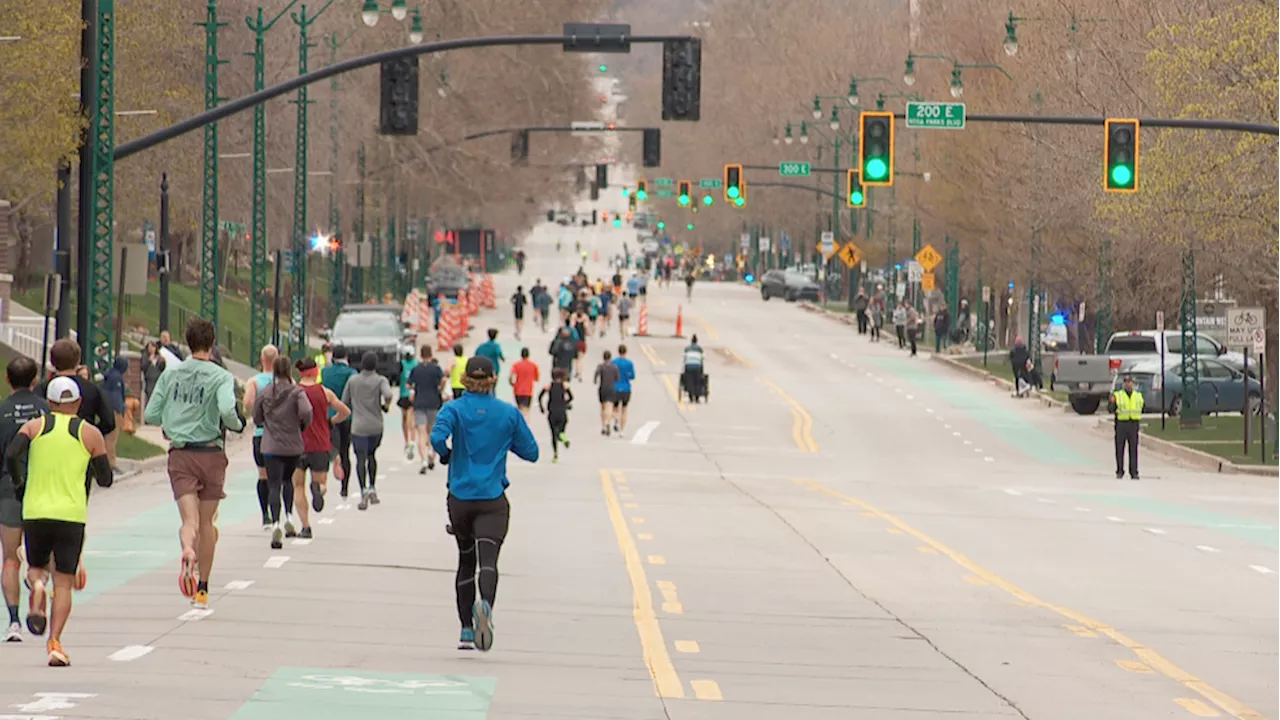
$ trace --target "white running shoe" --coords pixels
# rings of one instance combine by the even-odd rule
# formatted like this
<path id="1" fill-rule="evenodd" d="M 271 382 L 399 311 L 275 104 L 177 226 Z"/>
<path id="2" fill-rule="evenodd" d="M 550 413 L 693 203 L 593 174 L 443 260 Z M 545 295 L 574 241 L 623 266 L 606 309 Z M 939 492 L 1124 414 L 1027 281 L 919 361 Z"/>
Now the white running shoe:
<path id="1" fill-rule="evenodd" d="M 21 631 L 21 625 L 17 621 L 9 624 L 7 629 L 0 641 L 7 642 L 22 642 Z"/>
<path id="2" fill-rule="evenodd" d="M 296 527 L 293 522 L 291 515 L 286 515 L 283 527 L 285 536 L 291 538 L 296 537 L 297 533 Z"/>
<path id="3" fill-rule="evenodd" d="M 412 443 L 406 443 L 405 448 L 405 454 L 406 460 L 411 461 L 414 459 L 414 447 Z"/>

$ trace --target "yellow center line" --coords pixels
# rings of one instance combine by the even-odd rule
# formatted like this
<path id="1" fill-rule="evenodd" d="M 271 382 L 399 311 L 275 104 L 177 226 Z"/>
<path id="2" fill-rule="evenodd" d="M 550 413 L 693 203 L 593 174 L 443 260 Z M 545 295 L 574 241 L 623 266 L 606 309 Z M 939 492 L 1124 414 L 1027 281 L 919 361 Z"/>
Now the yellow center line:
<path id="1" fill-rule="evenodd" d="M 707 340 L 719 342 L 720 337 L 718 331 L 711 325 L 705 321 L 699 319 L 698 321 L 703 329 Z"/>
<path id="2" fill-rule="evenodd" d="M 658 355 L 651 345 L 647 344 L 640 344 L 640 348 L 643 354 L 644 353 L 651 364 L 655 366 L 664 366 L 667 364 Z"/>
<path id="3" fill-rule="evenodd" d="M 743 357 L 731 348 L 725 347 L 724 351 L 735 358 L 740 364 L 749 369 L 754 369 L 755 365 Z"/>
<path id="4" fill-rule="evenodd" d="M 1079 626 L 1103 635 L 1132 652 L 1144 664 L 1200 696 L 1238 720 L 1264 720 L 1264 716 L 1247 705 L 1176 665 L 1152 649 L 1114 628 L 1071 609 L 1044 601 L 974 562 L 965 556 L 891 515 L 857 498 L 842 493 L 814 480 L 798 478 L 797 483 L 827 496 L 858 507 L 890 523 L 946 556 L 958 565 L 1030 606 L 1038 607 L 1054 612 Z M 1183 707 L 1200 702 L 1189 698 L 1187 703 L 1179 702 Z"/>
<path id="5" fill-rule="evenodd" d="M 819 448 L 813 436 L 813 418 L 802 405 L 783 390 L 775 383 L 765 377 L 758 377 L 757 381 L 767 386 L 776 394 L 783 398 L 792 408 L 795 419 L 795 425 L 793 425 L 793 439 L 801 452 L 818 453 Z"/>
<path id="6" fill-rule="evenodd" d="M 679 410 L 693 410 L 695 406 L 689 404 L 684 401 L 675 381 L 670 375 L 661 375 L 662 379 Z"/>
<path id="7" fill-rule="evenodd" d="M 633 589 L 633 614 L 641 645 L 644 662 L 651 675 L 657 696 L 663 698 L 681 698 L 685 696 L 683 685 L 674 667 L 659 625 L 654 607 L 653 597 L 640 554 L 630 531 L 616 495 L 611 475 L 607 470 L 600 470 L 601 482 L 609 514 Z"/>

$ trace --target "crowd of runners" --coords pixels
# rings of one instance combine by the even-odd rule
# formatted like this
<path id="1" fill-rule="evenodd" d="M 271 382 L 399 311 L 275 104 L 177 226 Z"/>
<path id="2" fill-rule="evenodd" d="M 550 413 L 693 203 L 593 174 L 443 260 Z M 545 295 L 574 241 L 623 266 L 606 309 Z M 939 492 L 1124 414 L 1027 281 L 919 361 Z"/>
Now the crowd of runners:
<path id="1" fill-rule="evenodd" d="M 357 488 L 359 511 L 378 505 L 378 455 L 390 406 L 398 407 L 406 460 L 418 459 L 420 475 L 447 464 L 449 530 L 458 544 L 457 606 L 462 627 L 459 648 L 488 650 L 493 641 L 498 556 L 511 514 L 505 497 L 507 453 L 535 463 L 540 453 L 529 426 L 535 407 L 547 420 L 554 463 L 570 444 L 567 427 L 574 404 L 573 380 L 595 384 L 601 436 L 623 436 L 636 372 L 624 343 L 609 346 L 589 360 L 588 344 L 607 336 L 614 321 L 625 340 L 634 308 L 647 300 L 646 274 L 590 281 L 581 269 L 553 291 L 538 280 L 527 295 L 521 287 L 511 297 L 517 341 L 524 337 L 526 312 L 531 307 L 539 330 L 551 335 L 546 374 L 524 346 L 506 374 L 515 403 L 500 401 L 495 391 L 507 361 L 494 328 L 468 358 L 463 345 L 454 346 L 448 358 L 438 360 L 429 345 L 405 353 L 396 389 L 379 371 L 374 353 L 352 358 L 343 346 L 327 347 L 320 356 L 292 361 L 271 344 L 261 349 L 258 368 L 238 401 L 233 375 L 212 357 L 217 333 L 212 323 L 193 317 L 184 332 L 191 359 L 159 375 L 145 409 L 145 422 L 161 427 L 169 443 L 167 470 L 179 521 L 179 591 L 195 609 L 207 609 L 219 533 L 216 520 L 227 482 L 226 433 L 251 433 L 262 527 L 274 550 L 288 538 L 313 539 L 313 516 L 326 510 L 331 471 L 343 501 Z M 88 583 L 82 558 L 91 485 L 112 485 L 97 388 L 73 373 L 81 351 L 73 340 L 59 340 L 51 351 L 57 374 L 41 385 L 37 363 L 19 355 L 6 368 L 12 395 L 0 404 L 0 447 L 7 448 L 0 476 L 0 535 L 4 549 L 3 588 L 9 619 L 4 641 L 21 641 L 18 600 L 21 582 L 30 590 L 26 632 L 47 638 L 48 663 L 56 667 L 71 664 L 61 642 L 75 592 Z"/>

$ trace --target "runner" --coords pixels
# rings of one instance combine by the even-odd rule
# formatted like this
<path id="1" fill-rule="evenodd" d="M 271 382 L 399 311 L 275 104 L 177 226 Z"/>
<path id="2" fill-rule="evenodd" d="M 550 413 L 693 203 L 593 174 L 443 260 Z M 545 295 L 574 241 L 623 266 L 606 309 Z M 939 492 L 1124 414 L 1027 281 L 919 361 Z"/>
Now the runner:
<path id="1" fill-rule="evenodd" d="M 401 371 L 399 385 L 399 397 L 397 404 L 401 411 L 402 433 L 405 441 L 404 450 L 406 460 L 410 461 L 414 460 L 414 422 L 410 389 L 408 381 L 411 371 L 419 364 L 412 350 L 406 347 L 401 360 Z"/>
<path id="2" fill-rule="evenodd" d="M 587 347 L 588 327 L 590 320 L 586 313 L 580 309 L 571 319 L 573 330 L 576 336 L 576 349 L 577 353 L 574 362 L 574 368 L 576 379 L 580 381 L 583 379 L 582 368 L 583 359 L 587 351 Z"/>
<path id="3" fill-rule="evenodd" d="M 20 583 L 19 574 L 20 566 L 19 549 L 22 545 L 22 503 L 18 500 L 13 480 L 5 463 L 0 469 L 0 543 L 3 547 L 3 571 L 0 581 L 8 612 L 9 624 L 0 642 L 17 642 L 22 640 L 19 618 Z M 32 391 L 38 378 L 38 370 L 35 360 L 17 354 L 9 363 L 5 373 L 13 393 L 0 404 L 0 448 L 8 448 L 22 427 L 27 422 L 50 411 L 47 402 Z"/>
<path id="4" fill-rule="evenodd" d="M 350 448 L 351 444 L 351 422 L 349 414 L 342 422 L 335 422 L 336 411 L 330 409 L 331 443 L 338 460 L 334 467 L 334 476 L 341 481 L 340 496 L 344 499 L 348 497 L 348 490 L 351 473 Z M 333 349 L 332 363 L 324 368 L 321 373 L 322 384 L 338 398 L 342 397 L 348 380 L 357 372 L 348 364 L 348 353 L 344 345 L 338 345 Z"/>
<path id="5" fill-rule="evenodd" d="M 271 524 L 271 549 L 283 548 L 284 529 L 280 521 L 284 486 L 294 486 L 294 477 L 305 449 L 303 433 L 314 421 L 313 408 L 304 391 L 294 383 L 288 357 L 280 356 L 273 363 L 273 377 L 271 385 L 259 395 L 253 411 L 254 423 L 263 426 L 262 453 L 266 463 L 268 478 L 268 502 Z M 305 492 L 300 501 L 305 504 Z"/>
<path id="6" fill-rule="evenodd" d="M 260 372 L 246 383 L 243 400 L 246 413 L 252 418 L 254 405 L 258 397 L 271 384 L 273 376 L 272 368 L 280 353 L 275 345 L 268 344 L 263 347 L 260 353 Z M 253 440 L 253 458 L 258 472 L 257 493 L 261 514 L 263 531 L 270 531 L 272 527 L 268 505 L 269 496 L 266 463 L 261 450 L 262 438 L 264 430 L 262 426 L 255 424 Z M 283 501 L 286 509 L 285 530 L 290 538 L 297 534 L 290 515 L 294 501 L 292 484 L 285 491 Z"/>
<path id="7" fill-rule="evenodd" d="M 550 307 L 553 301 L 546 287 L 541 284 L 541 280 L 538 280 L 531 292 L 532 300 L 536 313 L 540 329 L 545 333 L 547 329 Z"/>
<path id="8" fill-rule="evenodd" d="M 419 474 L 424 474 L 435 467 L 436 455 L 429 442 L 429 433 L 444 402 L 444 392 L 446 388 L 446 379 L 443 371 L 428 345 L 423 345 L 420 350 L 421 361 L 413 370 L 409 378 L 417 443 L 421 462 Z"/>
<path id="9" fill-rule="evenodd" d="M 510 384 L 512 385 L 515 403 L 528 423 L 530 417 L 533 392 L 536 384 L 540 378 L 539 367 L 529 359 L 531 353 L 527 347 L 521 349 L 521 359 L 512 366 L 510 373 Z"/>
<path id="10" fill-rule="evenodd" d="M 613 297 L 613 293 L 611 289 L 606 287 L 599 295 L 599 313 L 598 328 L 600 337 L 604 338 L 611 319 L 611 309 Z"/>
<path id="11" fill-rule="evenodd" d="M 627 413 L 632 391 L 632 382 L 636 377 L 634 364 L 627 356 L 627 346 L 621 343 L 618 347 L 618 356 L 613 360 L 613 364 L 617 367 L 619 375 L 615 385 L 615 406 L 614 431 L 620 435 L 625 431 L 627 420 Z"/>
<path id="12" fill-rule="evenodd" d="M 577 344 L 572 327 L 567 322 L 560 330 L 550 345 L 548 351 L 552 358 L 552 369 L 564 369 L 567 378 L 571 372 L 575 359 L 578 355 Z"/>
<path id="13" fill-rule="evenodd" d="M 211 351 L 216 339 L 216 330 L 212 323 L 194 316 L 187 324 L 185 337 L 192 356 L 179 366 L 166 369 L 157 382 L 155 394 L 145 410 L 145 423 L 163 427 L 170 441 L 167 465 L 171 486 L 181 519 L 180 538 L 182 554 L 179 588 L 184 596 L 192 599 L 193 608 L 206 608 L 208 603 L 208 588 L 218 537 L 215 521 L 219 503 L 225 496 L 223 492 L 228 461 L 224 449 L 225 429 L 243 433 L 246 424 L 237 407 L 233 375 L 211 361 Z"/>
<path id="14" fill-rule="evenodd" d="M 327 489 L 327 478 L 332 448 L 332 423 L 345 421 L 350 415 L 350 411 L 333 392 L 319 383 L 319 370 L 313 360 L 303 359 L 295 363 L 299 374 L 299 384 L 312 408 L 312 422 L 302 433 L 304 452 L 292 479 L 297 512 L 302 524 L 299 536 L 304 539 L 313 537 L 305 491 L 306 473 L 310 471 L 311 506 L 317 513 L 323 511 Z M 329 412 L 335 412 L 332 422 Z"/>
<path id="15" fill-rule="evenodd" d="M 465 364 L 464 349 L 461 344 L 455 344 L 452 349 L 453 351 L 453 363 L 450 369 L 450 387 L 452 394 L 454 400 L 460 399 L 465 393 L 465 387 L 463 383 L 463 377 L 465 370 Z"/>
<path id="16" fill-rule="evenodd" d="M 6 450 L 5 465 L 14 483 L 17 499 L 23 503 L 23 529 L 29 566 L 26 580 L 31 588 L 27 625 L 33 635 L 42 635 L 46 628 L 46 600 L 48 596 L 49 566 L 53 566 L 52 584 L 55 590 L 48 626 L 47 658 L 49 666 L 67 666 L 71 664 L 60 641 L 71 611 L 73 591 L 84 541 L 90 477 L 101 487 L 111 487 L 113 477 L 103 437 L 98 429 L 77 416 L 81 399 L 79 385 L 71 378 L 62 377 L 51 380 L 46 389 L 50 412 L 25 423 Z"/>
<path id="17" fill-rule="evenodd" d="M 628 331 L 628 325 L 633 305 L 632 295 L 628 294 L 623 294 L 619 296 L 618 303 L 619 331 L 621 337 L 626 338 Z"/>
<path id="18" fill-rule="evenodd" d="M 505 361 L 505 357 L 497 340 L 498 334 L 498 330 L 494 328 L 490 328 L 487 332 L 488 340 L 476 348 L 475 356 L 484 357 L 488 358 L 494 366 L 495 372 L 495 377 L 500 377 L 500 371 L 501 363 Z"/>
<path id="19" fill-rule="evenodd" d="M 551 382 L 541 390 L 538 399 L 540 412 L 547 415 L 552 439 L 553 453 L 553 463 L 558 462 L 558 444 L 563 443 L 567 450 L 571 445 L 566 433 L 568 416 L 567 411 L 572 408 L 573 394 L 568 382 L 568 371 L 560 367 L 555 367 L 552 372 Z"/>
<path id="20" fill-rule="evenodd" d="M 685 272 L 686 296 L 687 300 L 691 300 L 692 292 L 696 279 L 694 271 L 691 269 Z"/>
<path id="21" fill-rule="evenodd" d="M 521 340 L 524 321 L 525 309 L 529 301 L 523 290 L 523 286 L 518 286 L 510 300 L 513 307 L 515 332 L 514 336 L 516 340 Z"/>
<path id="22" fill-rule="evenodd" d="M 448 466 L 448 512 L 459 555 L 456 583 L 456 603 L 461 626 L 459 649 L 489 650 L 493 644 L 494 628 L 492 616 L 498 582 L 498 557 L 509 526 L 510 507 L 504 492 L 509 482 L 506 470 L 506 458 L 509 451 L 531 463 L 539 459 L 538 445 L 523 418 L 513 407 L 497 399 L 493 394 L 497 379 L 496 368 L 488 358 L 476 356 L 467 361 L 465 378 L 467 393 L 461 400 L 447 404 L 441 411 L 431 433 L 432 446 Z M 480 599 L 475 599 L 478 584 Z"/>
<path id="23" fill-rule="evenodd" d="M 367 510 L 369 504 L 380 504 L 376 489 L 377 467 L 376 452 L 382 442 L 383 428 L 383 414 L 387 412 L 393 396 L 388 380 L 377 372 L 377 360 L 375 352 L 367 352 L 362 356 L 360 373 L 348 381 L 342 400 L 351 410 L 352 442 L 356 455 L 356 472 L 361 491 L 361 499 L 358 505 L 359 510 Z M 461 346 L 456 346 L 454 351 L 461 354 Z"/>
<path id="24" fill-rule="evenodd" d="M 615 387 L 620 375 L 618 367 L 611 362 L 612 356 L 611 351 L 605 350 L 602 357 L 602 361 L 595 370 L 593 377 L 593 382 L 598 385 L 598 397 L 600 404 L 601 434 L 606 437 L 610 435 L 616 399 Z"/>

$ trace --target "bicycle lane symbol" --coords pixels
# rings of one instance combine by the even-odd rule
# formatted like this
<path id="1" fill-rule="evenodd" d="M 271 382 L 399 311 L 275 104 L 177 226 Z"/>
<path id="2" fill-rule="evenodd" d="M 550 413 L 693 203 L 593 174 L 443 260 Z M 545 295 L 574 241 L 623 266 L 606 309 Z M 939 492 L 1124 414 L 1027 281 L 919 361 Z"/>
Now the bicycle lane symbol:
<path id="1" fill-rule="evenodd" d="M 486 677 L 379 672 L 342 668 L 308 668 L 282 667 L 277 670 L 233 716 L 230 720 L 279 720 L 283 718 L 306 717 L 310 720 L 347 720 L 359 716 L 375 716 L 381 720 L 408 720 L 429 717 L 433 720 L 474 720 L 485 716 L 496 688 L 496 678 Z"/>

